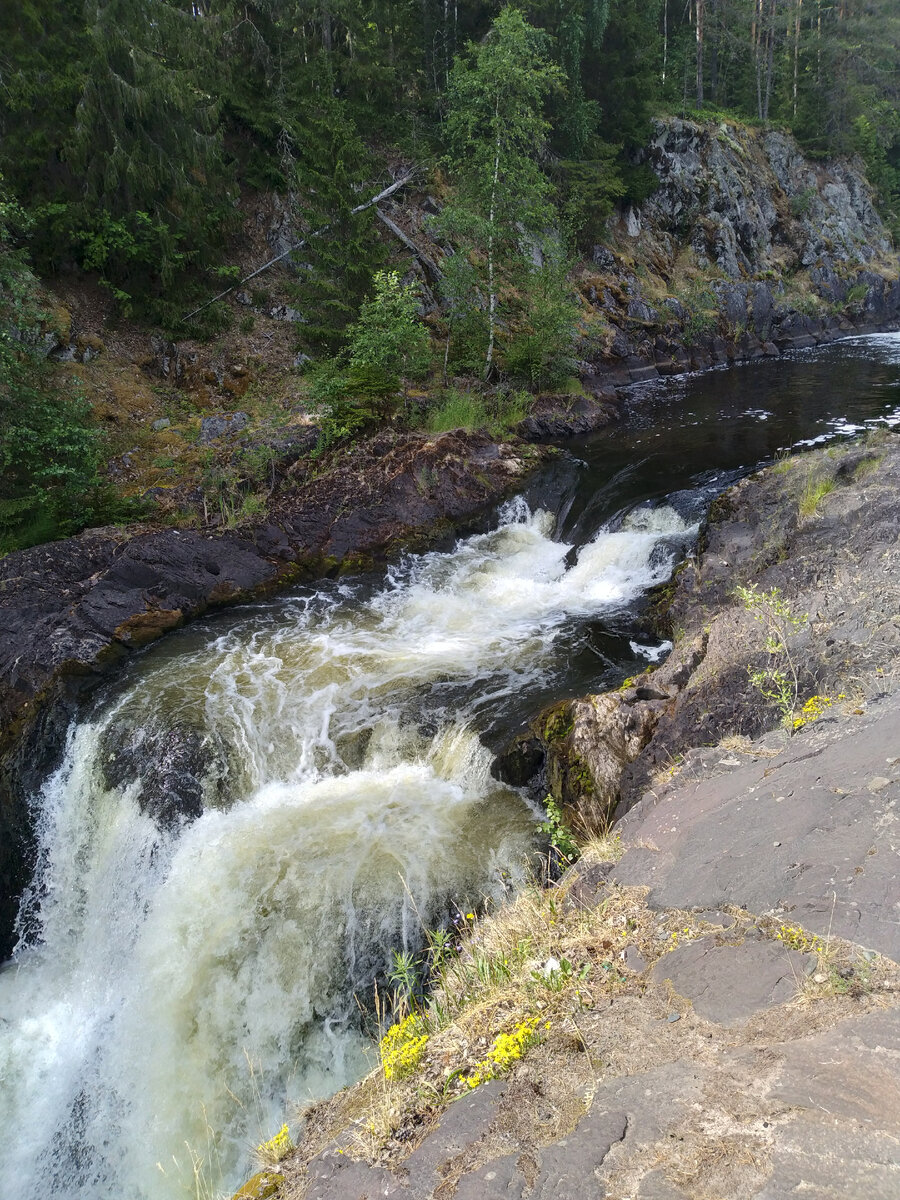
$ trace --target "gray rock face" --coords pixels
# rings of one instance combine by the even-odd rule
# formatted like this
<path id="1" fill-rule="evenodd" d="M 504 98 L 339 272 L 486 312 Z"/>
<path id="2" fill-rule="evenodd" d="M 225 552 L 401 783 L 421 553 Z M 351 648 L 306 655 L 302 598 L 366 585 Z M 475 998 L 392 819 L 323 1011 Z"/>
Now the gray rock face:
<path id="1" fill-rule="evenodd" d="M 681 235 L 691 229 L 690 241 L 698 255 L 733 279 L 779 266 L 778 252 L 788 246 L 803 266 L 810 267 L 825 255 L 838 262 L 863 264 L 889 249 L 889 240 L 872 202 L 860 162 L 839 160 L 814 165 L 804 158 L 793 140 L 775 131 L 766 135 L 760 148 L 753 134 L 724 122 L 718 126 L 703 125 L 675 118 L 658 124 L 647 158 L 662 182 L 659 189 L 641 208 L 642 220 Z"/>
<path id="2" fill-rule="evenodd" d="M 777 759 L 762 759 L 677 792 L 677 802 L 644 800 L 622 820 L 623 839 L 633 846 L 613 873 L 619 883 L 650 885 L 653 904 L 675 906 L 736 904 L 757 913 L 773 913 L 825 937 L 832 933 L 900 959 L 900 911 L 893 885 L 900 871 L 900 840 L 895 829 L 900 818 L 900 762 L 886 762 L 900 746 L 900 696 L 873 706 L 871 714 L 854 720 L 852 731 L 829 723 L 793 738 Z"/>
<path id="3" fill-rule="evenodd" d="M 200 441 L 207 444 L 223 436 L 235 434 L 245 428 L 249 421 L 249 415 L 243 412 L 237 412 L 230 414 L 216 415 L 202 418 L 200 428 Z"/>
<path id="4" fill-rule="evenodd" d="M 815 964 L 815 957 L 792 951 L 770 940 L 747 940 L 737 945 L 721 944 L 717 937 L 709 937 L 690 944 L 677 947 L 658 962 L 651 973 L 656 980 L 670 982 L 675 992 L 691 1001 L 695 1012 L 708 1019 L 726 1025 L 744 1021 L 756 1012 L 788 1000 L 797 993 L 797 983 Z"/>
<path id="5" fill-rule="evenodd" d="M 730 123 L 701 123 L 670 117 L 657 121 L 654 136 L 642 157 L 659 178 L 659 187 L 640 208 L 620 212 L 614 245 L 625 245 L 620 258 L 609 247 L 594 247 L 593 264 L 607 278 L 586 280 L 585 299 L 604 312 L 608 337 L 587 351 L 590 373 L 617 387 L 648 378 L 807 347 L 852 332 L 896 327 L 900 320 L 900 285 L 884 257 L 890 255 L 890 238 L 873 205 L 861 162 L 853 160 L 808 161 L 791 138 L 776 132 L 765 134 Z M 652 306 L 628 248 L 629 239 L 638 243 L 642 267 L 656 276 Z M 679 280 L 679 262 L 686 260 L 702 273 L 691 286 Z M 680 288 L 682 296 L 659 298 L 659 286 Z"/>

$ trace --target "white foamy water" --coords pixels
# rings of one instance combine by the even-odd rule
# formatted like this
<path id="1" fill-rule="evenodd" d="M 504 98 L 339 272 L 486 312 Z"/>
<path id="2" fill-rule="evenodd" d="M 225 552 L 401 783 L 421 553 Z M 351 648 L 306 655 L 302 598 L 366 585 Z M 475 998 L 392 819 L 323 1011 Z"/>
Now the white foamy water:
<path id="1" fill-rule="evenodd" d="M 551 668 L 555 641 L 568 622 L 616 608 L 669 575 L 679 546 L 694 532 L 670 507 L 636 510 L 616 532 L 602 531 L 567 568 L 571 547 L 551 539 L 552 519 L 511 505 L 497 531 L 463 540 L 451 553 L 420 556 L 395 569 L 374 595 L 350 584 L 258 609 L 223 632 L 172 638 L 144 658 L 129 685 L 97 718 L 71 729 L 65 760 L 38 797 L 41 864 L 21 920 L 31 932 L 0 979 L 0 1193 L 72 1200 L 164 1200 L 229 1191 L 252 1166 L 252 1147 L 279 1127 L 294 1102 L 330 1093 L 367 1069 L 356 1001 L 390 963 L 390 951 L 419 944 L 422 925 L 442 921 L 454 903 L 469 906 L 520 881 L 531 844 L 535 816 L 519 796 L 490 778 L 490 756 L 469 721 L 478 704 L 496 703 Z M 153 820 L 160 795 L 165 804 L 186 778 L 206 803 L 193 823 Z"/>

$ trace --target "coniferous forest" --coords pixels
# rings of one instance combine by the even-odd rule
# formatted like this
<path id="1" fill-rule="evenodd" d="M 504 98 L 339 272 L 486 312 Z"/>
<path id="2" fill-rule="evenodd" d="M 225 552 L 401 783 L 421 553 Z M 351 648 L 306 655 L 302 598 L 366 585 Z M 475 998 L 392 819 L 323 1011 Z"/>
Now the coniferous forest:
<path id="1" fill-rule="evenodd" d="M 466 251 L 446 258 L 440 280 L 446 354 L 455 368 L 489 379 L 498 361 L 498 297 L 519 281 L 516 303 L 504 313 L 503 367 L 531 387 L 569 369 L 572 313 L 565 280 L 571 264 L 599 240 L 613 206 L 642 202 L 657 182 L 638 154 L 658 114 L 731 118 L 788 129 L 809 157 L 860 154 L 888 225 L 896 230 L 900 211 L 900 14 L 894 0 L 538 0 L 518 6 L 455 0 L 61 0 L 11 0 L 0 11 L 0 300 L 4 309 L 0 414 L 3 519 L 8 527 L 41 496 L 62 496 L 69 509 L 96 484 L 100 454 L 78 396 L 49 400 L 44 366 L 22 333 L 38 319 L 37 279 L 82 273 L 100 282 L 121 313 L 177 336 L 212 336 L 222 307 L 206 304 L 187 328 L 182 318 L 241 276 L 232 253 L 243 195 L 271 191 L 289 199 L 294 228 L 310 238 L 298 253 L 292 300 L 306 315 L 299 346 L 317 364 L 313 392 L 338 413 L 331 432 L 340 437 L 369 410 L 339 413 L 342 394 L 367 395 L 376 411 L 396 380 L 427 371 L 428 353 L 416 336 L 373 358 L 358 347 L 382 341 L 385 330 L 415 326 L 410 294 L 386 266 L 372 197 L 409 169 L 442 197 L 434 227 L 446 246 Z M 528 244 L 551 229 L 554 243 L 537 267 Z"/>

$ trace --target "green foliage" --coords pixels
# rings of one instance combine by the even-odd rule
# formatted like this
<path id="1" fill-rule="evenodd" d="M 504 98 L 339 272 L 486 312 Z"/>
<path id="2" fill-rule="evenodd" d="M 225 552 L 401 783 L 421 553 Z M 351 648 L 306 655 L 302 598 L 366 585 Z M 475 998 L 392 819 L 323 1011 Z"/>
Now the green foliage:
<path id="1" fill-rule="evenodd" d="M 421 376 L 427 370 L 430 359 L 430 338 L 419 317 L 417 299 L 412 285 L 403 285 L 397 271 L 380 271 L 374 277 L 374 292 L 371 298 L 364 302 L 358 318 L 348 331 L 347 358 L 352 368 L 384 371 L 385 375 L 412 379 Z"/>
<path id="2" fill-rule="evenodd" d="M 369 427 L 388 421 L 397 411 L 401 400 L 401 381 L 423 375 L 428 366 L 430 357 L 430 339 L 418 316 L 418 306 L 413 287 L 403 285 L 397 272 L 378 272 L 375 277 L 373 295 L 363 303 L 358 319 L 347 329 L 347 345 L 339 355 L 318 364 L 312 369 L 310 395 L 322 411 L 322 435 L 317 449 L 319 453 L 336 441 L 353 437 Z"/>
<path id="3" fill-rule="evenodd" d="M 539 823 L 539 828 L 548 838 L 552 846 L 562 859 L 567 862 L 573 862 L 579 857 L 580 851 L 577 843 L 565 819 L 561 808 L 550 794 L 543 800 L 547 815 L 545 821 Z"/>
<path id="4" fill-rule="evenodd" d="M 718 312 L 717 300 L 712 290 L 701 284 L 694 284 L 681 296 L 681 302 L 689 315 L 684 326 L 684 335 L 687 345 L 693 345 L 704 335 L 713 331 L 716 327 Z"/>
<path id="5" fill-rule="evenodd" d="M 455 62 L 449 81 L 446 133 L 449 150 L 447 161 L 457 189 L 437 224 L 441 234 L 452 242 L 457 250 L 445 281 L 444 295 L 451 311 L 448 338 L 463 342 L 455 357 L 471 361 L 473 336 L 484 349 L 483 373 L 487 379 L 495 368 L 495 349 L 503 328 L 511 319 L 526 322 L 523 306 L 514 293 L 515 286 L 532 271 L 528 240 L 538 241 L 557 220 L 550 198 L 552 185 L 538 164 L 550 127 L 542 109 L 549 94 L 562 86 L 563 72 L 548 59 L 546 36 L 529 24 L 519 10 L 507 6 L 496 18 L 488 37 Z"/>
<path id="6" fill-rule="evenodd" d="M 870 112 L 860 114 L 853 123 L 854 141 L 865 161 L 868 177 L 875 189 L 882 213 L 896 241 L 900 241 L 900 114 L 896 104 L 880 99 Z"/>
<path id="7" fill-rule="evenodd" d="M 375 164 L 348 112 L 346 104 L 333 97 L 320 95 L 309 105 L 298 110 L 306 116 L 286 124 L 283 158 L 299 226 L 303 233 L 325 230 L 307 242 L 294 256 L 300 267 L 297 283 L 293 286 L 294 300 L 306 318 L 301 330 L 301 342 L 312 351 L 335 350 L 349 324 L 354 320 L 384 255 L 383 245 L 374 235 L 372 210 L 353 215 L 363 189 L 370 190 Z"/>
<path id="8" fill-rule="evenodd" d="M 580 160 L 559 160 L 555 170 L 558 192 L 560 213 L 564 227 L 577 248 L 589 255 L 594 244 L 602 240 L 608 220 L 616 204 L 625 194 L 627 189 L 620 168 L 615 160 L 619 148 L 596 141 L 592 158 Z"/>
<path id="9" fill-rule="evenodd" d="M 71 381 L 59 380 L 41 352 L 41 340 L 49 321 L 40 304 L 36 282 L 23 253 L 12 248 L 11 231 L 27 224 L 19 207 L 6 196 L 0 176 L 0 553 L 84 527 L 105 500 L 98 475 L 102 448 L 87 405 Z"/>
<path id="10" fill-rule="evenodd" d="M 511 319 L 503 344 L 503 362 L 508 373 L 533 389 L 558 386 L 578 369 L 574 355 L 579 309 L 568 280 L 565 259 L 546 260 L 540 267 L 533 267 L 524 277 L 520 285 L 520 307 Z"/>
<path id="11" fill-rule="evenodd" d="M 813 6 L 737 0 L 705 4 L 701 30 L 696 5 L 676 6 L 665 0 L 527 0 L 519 9 L 492 4 L 447 5 L 438 0 L 344 0 L 331 6 L 299 0 L 209 0 L 200 6 L 169 0 L 20 0 L 0 7 L 0 163 L 12 190 L 38 218 L 31 235 L 31 257 L 41 272 L 76 266 L 99 273 L 123 308 L 132 307 L 173 328 L 189 298 L 213 293 L 240 190 L 275 190 L 286 206 L 285 229 L 298 235 L 328 228 L 297 253 L 296 291 L 306 345 L 333 352 L 355 315 L 386 252 L 371 212 L 353 215 L 351 209 L 386 180 L 387 152 L 420 164 L 445 154 L 455 189 L 445 231 L 469 265 L 447 283 L 452 362 L 457 369 L 480 368 L 517 307 L 502 270 L 491 287 L 488 259 L 509 263 L 517 252 L 516 219 L 529 237 L 542 237 L 554 223 L 544 171 L 552 175 L 565 230 L 585 252 L 601 237 L 612 203 L 642 201 L 657 184 L 637 152 L 650 135 L 650 117 L 667 108 L 788 124 L 814 154 L 857 152 L 863 155 L 881 208 L 895 232 L 900 231 L 900 17 L 895 0 Z M 493 150 L 499 149 L 500 169 L 493 183 Z"/>

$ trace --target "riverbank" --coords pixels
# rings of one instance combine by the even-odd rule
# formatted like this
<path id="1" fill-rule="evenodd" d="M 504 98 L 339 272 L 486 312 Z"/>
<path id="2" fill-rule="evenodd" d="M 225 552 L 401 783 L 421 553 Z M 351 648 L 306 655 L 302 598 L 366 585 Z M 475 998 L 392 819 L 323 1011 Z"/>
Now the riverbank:
<path id="1" fill-rule="evenodd" d="M 525 894 L 499 912 L 470 924 L 457 965 L 443 968 L 436 1006 L 427 1013 L 407 1078 L 386 1079 L 383 1069 L 308 1114 L 301 1146 L 270 1176 L 242 1195 L 277 1194 L 291 1200 L 351 1200 L 374 1193 L 407 1197 L 582 1196 L 601 1186 L 610 1198 L 787 1197 L 802 1188 L 825 1197 L 893 1196 L 899 1179 L 894 1152 L 900 1077 L 894 1064 L 900 1044 L 900 934 L 891 894 L 896 868 L 894 809 L 900 798 L 900 691 L 896 681 L 900 440 L 884 433 L 867 444 L 829 448 L 782 462 L 732 488 L 716 506 L 697 554 L 680 570 L 664 609 L 676 646 L 667 663 L 615 693 L 576 702 L 569 740 L 591 719 L 597 744 L 610 745 L 596 719 L 650 727 L 644 745 L 616 768 L 592 760 L 587 736 L 578 743 L 596 786 L 591 795 L 560 795 L 571 815 L 597 819 L 597 778 L 608 783 L 607 810 L 625 812 L 610 836 L 594 841 L 557 888 Z M 740 585 L 779 599 L 795 619 L 784 642 L 799 670 L 789 734 L 750 676 L 771 664 L 769 618 L 734 590 Z"/>

